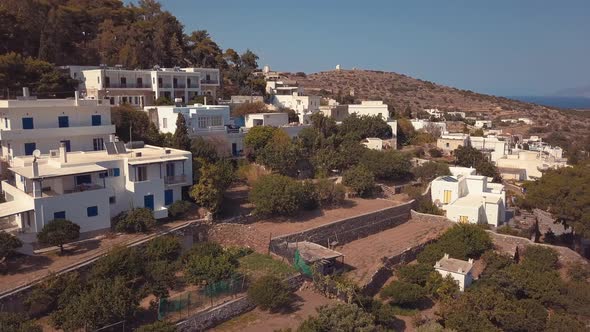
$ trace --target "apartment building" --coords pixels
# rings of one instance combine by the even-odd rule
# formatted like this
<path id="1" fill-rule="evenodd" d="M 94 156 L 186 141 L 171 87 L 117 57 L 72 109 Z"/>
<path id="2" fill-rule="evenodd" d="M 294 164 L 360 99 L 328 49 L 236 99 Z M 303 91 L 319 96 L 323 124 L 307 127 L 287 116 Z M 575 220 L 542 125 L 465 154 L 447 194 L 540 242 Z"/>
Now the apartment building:
<path id="1" fill-rule="evenodd" d="M 431 186 L 431 199 L 434 204 L 440 207 L 445 211 L 447 218 L 453 221 L 461 223 L 489 224 L 496 227 L 502 224 L 505 220 L 505 194 L 504 185 L 497 183 L 489 183 L 487 176 L 480 176 L 475 174 L 475 169 L 462 167 L 449 167 L 452 175 L 448 176 L 441 176 L 432 181 Z"/>
<path id="2" fill-rule="evenodd" d="M 68 152 L 63 143 L 56 153 L 41 155 L 15 157 L 9 171 L 11 175 L 9 179 L 1 183 L 7 202 L 0 204 L 0 218 L 7 218 L 10 230 L 15 231 L 24 242 L 29 243 L 35 242 L 35 235 L 51 220 L 61 218 L 70 220 L 80 225 L 82 234 L 111 228 L 111 218 L 124 211 L 134 208 L 147 208 L 153 211 L 155 218 L 163 218 L 168 216 L 167 207 L 177 200 L 181 199 L 181 188 L 192 184 L 192 159 L 191 152 L 150 146 L 129 149 L 121 142 L 106 142 L 106 150 Z"/>
<path id="3" fill-rule="evenodd" d="M 79 90 L 88 99 L 107 99 L 111 105 L 129 104 L 139 108 L 150 105 L 154 105 L 154 101 L 161 96 L 166 97 L 172 100 L 179 98 L 184 102 L 192 101 L 196 96 L 205 95 L 213 99 L 217 99 L 217 91 L 220 86 L 221 78 L 219 69 L 211 68 L 161 68 L 157 66 L 150 70 L 130 70 L 119 67 L 113 67 L 99 66 L 95 67 L 83 66 L 67 66 L 63 69 L 68 71 L 71 77 L 80 81 Z"/>
<path id="4" fill-rule="evenodd" d="M 296 81 L 286 80 L 280 81 L 274 80 L 272 81 L 267 81 L 266 90 L 269 95 L 271 95 L 271 103 L 278 108 L 286 108 L 293 109 L 299 117 L 299 122 L 302 124 L 308 124 L 311 114 L 319 112 L 321 97 L 319 96 L 306 95 L 303 89 L 298 85 Z"/>
<path id="5" fill-rule="evenodd" d="M 492 162 L 496 163 L 498 159 L 502 158 L 502 157 L 510 152 L 510 148 L 506 141 L 502 140 L 497 137 L 492 136 L 484 137 L 471 136 L 469 139 L 472 147 L 478 150 L 488 157 Z"/>
<path id="6" fill-rule="evenodd" d="M 44 154 L 48 154 L 53 150 L 57 150 L 62 142 L 65 146 L 67 151 L 96 151 L 105 149 L 104 142 L 108 141 L 109 135 L 115 133 L 115 126 L 111 124 L 111 117 L 110 106 L 100 100 L 64 99 L 42 99 L 38 100 L 33 97 L 24 97 L 18 100 L 0 100 L 0 134 L 1 148 L 0 153 L 3 159 L 10 162 L 13 157 L 32 155 L 33 151 L 38 150 Z"/>

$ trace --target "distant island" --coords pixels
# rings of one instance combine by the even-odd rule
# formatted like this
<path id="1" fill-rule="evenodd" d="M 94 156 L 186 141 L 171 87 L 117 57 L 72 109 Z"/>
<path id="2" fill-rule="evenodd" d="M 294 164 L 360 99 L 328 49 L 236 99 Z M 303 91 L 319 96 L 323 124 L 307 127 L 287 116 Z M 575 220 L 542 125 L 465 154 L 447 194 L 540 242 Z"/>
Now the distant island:
<path id="1" fill-rule="evenodd" d="M 566 109 L 590 110 L 590 98 L 586 97 L 572 96 L 505 96 L 508 98 L 525 102 L 537 104 L 546 106 L 550 107 L 554 107 Z"/>

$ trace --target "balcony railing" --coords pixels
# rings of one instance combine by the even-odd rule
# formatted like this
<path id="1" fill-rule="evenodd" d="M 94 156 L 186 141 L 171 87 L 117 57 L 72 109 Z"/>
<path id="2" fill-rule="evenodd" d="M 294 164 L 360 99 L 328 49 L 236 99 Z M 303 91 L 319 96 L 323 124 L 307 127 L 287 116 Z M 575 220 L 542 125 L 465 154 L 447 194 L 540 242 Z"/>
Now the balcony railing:
<path id="1" fill-rule="evenodd" d="M 165 176 L 164 179 L 165 184 L 176 184 L 183 183 L 187 182 L 187 176 L 185 175 L 176 175 L 174 176 Z"/>
<path id="2" fill-rule="evenodd" d="M 92 183 L 88 183 L 90 184 L 83 184 L 77 185 L 70 189 L 66 189 L 64 190 L 64 194 L 76 193 L 81 192 L 95 190 L 103 189 L 105 187 L 104 186 Z"/>
<path id="3" fill-rule="evenodd" d="M 219 84 L 219 81 L 218 80 L 214 80 L 210 79 L 209 80 L 205 79 L 202 79 L 201 82 L 203 84 Z"/>
<path id="4" fill-rule="evenodd" d="M 173 85 L 174 89 L 183 89 L 187 86 L 184 84 L 177 84 Z"/>
<path id="5" fill-rule="evenodd" d="M 197 89 L 199 88 L 199 84 L 190 84 L 189 83 L 188 88 L 193 89 Z"/>
<path id="6" fill-rule="evenodd" d="M 139 83 L 124 83 L 126 84 L 120 83 L 110 83 L 106 84 L 105 82 L 104 88 L 121 89 L 151 89 L 151 84 L 147 83 L 137 84 Z"/>

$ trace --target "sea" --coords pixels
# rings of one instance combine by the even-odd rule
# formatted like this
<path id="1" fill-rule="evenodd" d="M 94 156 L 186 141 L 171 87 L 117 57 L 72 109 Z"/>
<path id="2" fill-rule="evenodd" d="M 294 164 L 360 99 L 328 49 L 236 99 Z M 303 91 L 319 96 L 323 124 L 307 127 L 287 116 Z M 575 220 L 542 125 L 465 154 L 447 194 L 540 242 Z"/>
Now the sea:
<path id="1" fill-rule="evenodd" d="M 556 107 L 565 109 L 569 109 L 586 110 L 590 111 L 590 98 L 582 97 L 574 97 L 552 96 L 507 96 L 507 98 L 513 99 L 525 102 L 528 102 L 551 107 Z"/>

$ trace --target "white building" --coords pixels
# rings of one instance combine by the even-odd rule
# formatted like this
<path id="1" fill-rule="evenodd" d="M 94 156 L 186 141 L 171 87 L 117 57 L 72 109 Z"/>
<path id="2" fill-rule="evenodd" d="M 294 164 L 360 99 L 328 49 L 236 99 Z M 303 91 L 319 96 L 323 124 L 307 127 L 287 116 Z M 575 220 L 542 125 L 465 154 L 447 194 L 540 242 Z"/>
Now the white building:
<path id="1" fill-rule="evenodd" d="M 476 120 L 474 126 L 477 128 L 492 128 L 492 120 Z"/>
<path id="2" fill-rule="evenodd" d="M 463 118 L 467 117 L 465 112 L 457 111 L 451 111 L 446 113 L 447 114 L 451 116 L 459 116 Z"/>
<path id="3" fill-rule="evenodd" d="M 431 186 L 431 199 L 433 203 L 446 211 L 446 217 L 453 221 L 463 223 L 473 223 L 490 224 L 497 227 L 505 221 L 505 192 L 503 184 L 489 183 L 487 177 L 475 175 L 475 169 L 462 167 L 449 167 L 453 175 L 449 176 L 441 176 L 432 181 Z"/>
<path id="4" fill-rule="evenodd" d="M 438 119 L 444 116 L 444 113 L 437 109 L 438 108 L 435 108 L 431 109 L 424 109 L 424 111 L 428 113 L 431 116 Z"/>
<path id="5" fill-rule="evenodd" d="M 542 175 L 542 172 L 554 168 L 567 167 L 567 161 L 562 158 L 556 158 L 540 151 L 532 151 L 520 150 L 515 152 L 512 154 L 508 154 L 497 160 L 497 166 L 502 177 L 507 180 L 514 180 L 518 181 L 539 179 Z"/>
<path id="6" fill-rule="evenodd" d="M 267 81 L 266 89 L 267 93 L 271 95 L 271 103 L 278 108 L 288 108 L 294 110 L 299 117 L 299 122 L 302 124 L 308 124 L 310 115 L 319 111 L 321 96 L 306 95 L 301 87 L 299 87 L 295 81 L 286 81 Z"/>
<path id="7" fill-rule="evenodd" d="M 459 260 L 459 259 L 450 258 L 448 254 L 445 254 L 443 258 L 436 262 L 434 267 L 436 271 L 440 273 L 443 278 L 449 276 L 457 282 L 459 286 L 460 291 L 462 292 L 468 287 L 472 284 L 473 277 L 471 272 L 473 268 L 473 259 L 469 259 L 468 261 Z"/>
<path id="8" fill-rule="evenodd" d="M 44 154 L 48 154 L 52 150 L 59 148 L 60 143 L 64 143 L 68 151 L 92 151 L 104 149 L 104 142 L 108 141 L 109 135 L 115 133 L 115 127 L 111 123 L 111 116 L 110 107 L 96 100 L 66 99 L 38 99 L 27 97 L 17 100 L 0 100 L 0 129 L 1 153 L 2 158 L 10 162 L 13 157 L 27 155 L 32 155 L 34 150 L 39 150 Z"/>
<path id="9" fill-rule="evenodd" d="M 448 133 L 440 136 L 437 140 L 437 148 L 441 149 L 445 155 L 452 155 L 457 148 L 462 147 L 469 146 L 469 135 L 460 133 Z"/>
<path id="10" fill-rule="evenodd" d="M 413 127 L 416 131 L 421 130 L 425 130 L 430 126 L 438 127 L 441 133 L 446 133 L 447 131 L 447 127 L 445 122 L 433 122 L 429 120 L 425 119 L 411 119 L 410 121 Z"/>
<path id="11" fill-rule="evenodd" d="M 203 95 L 208 96 L 212 99 L 216 99 L 216 91 L 220 85 L 220 74 L 219 69 L 209 68 L 162 68 L 156 67 L 152 70 L 128 70 L 121 68 L 96 67 L 92 68 L 77 66 L 68 66 L 71 77 L 80 80 L 79 90 L 86 98 L 95 99 L 108 99 L 111 105 L 129 104 L 136 107 L 142 107 L 154 104 L 154 100 L 162 96 L 173 100 L 179 98 L 186 103 L 198 96 Z"/>
<path id="12" fill-rule="evenodd" d="M 261 113 L 249 114 L 245 115 L 245 124 L 247 128 L 258 126 L 268 126 L 279 127 L 288 125 L 288 113 L 272 112 L 274 113 Z"/>
<path id="13" fill-rule="evenodd" d="M 501 158 L 509 152 L 509 147 L 504 140 L 501 140 L 496 137 L 487 137 L 471 136 L 469 139 L 472 147 L 480 151 L 485 155 L 489 156 L 490 160 L 495 163 Z"/>
<path id="14" fill-rule="evenodd" d="M 23 242 L 32 243 L 36 241 L 35 236 L 52 219 L 67 219 L 80 225 L 82 234 L 111 228 L 111 218 L 124 211 L 134 208 L 147 208 L 153 211 L 155 218 L 163 218 L 168 216 L 167 207 L 175 201 L 181 199 L 181 187 L 192 185 L 192 159 L 191 152 L 150 146 L 127 150 L 122 142 L 106 142 L 106 150 L 86 152 L 85 151 L 67 152 L 64 143 L 58 150 L 46 155 L 17 157 L 13 159 L 13 166 L 9 169 L 11 178 L 1 183 L 7 202 L 0 204 L 0 217 L 5 219 L 12 231 L 16 231 Z"/>
<path id="15" fill-rule="evenodd" d="M 532 119 L 524 117 L 520 118 L 517 119 L 519 120 L 517 121 L 522 122 L 529 125 L 533 124 L 535 122 Z"/>
<path id="16" fill-rule="evenodd" d="M 383 101 L 361 101 L 361 104 L 348 104 L 348 114 L 356 114 L 359 116 L 376 116 L 381 117 L 386 122 L 389 118 L 388 104 L 383 103 Z"/>
<path id="17" fill-rule="evenodd" d="M 176 130 L 176 122 L 180 112 L 185 118 L 189 135 L 197 135 L 202 132 L 221 131 L 226 131 L 226 126 L 232 124 L 230 120 L 230 109 L 228 105 L 208 105 L 197 104 L 185 106 L 150 106 L 144 107 L 144 111 L 146 111 L 151 119 L 162 133 L 174 133 Z"/>
<path id="18" fill-rule="evenodd" d="M 360 143 L 362 144 L 369 149 L 378 150 L 383 150 L 384 144 L 382 139 L 378 138 L 366 138 Z"/>

